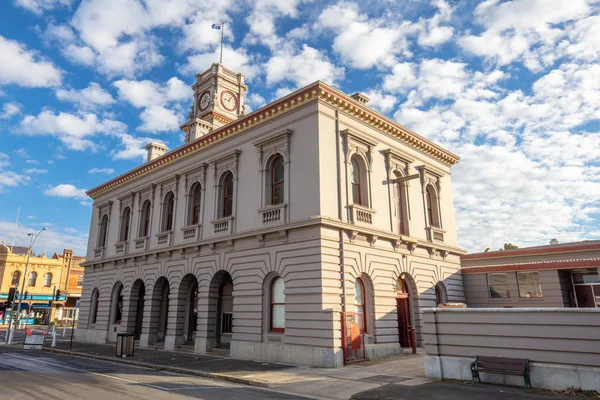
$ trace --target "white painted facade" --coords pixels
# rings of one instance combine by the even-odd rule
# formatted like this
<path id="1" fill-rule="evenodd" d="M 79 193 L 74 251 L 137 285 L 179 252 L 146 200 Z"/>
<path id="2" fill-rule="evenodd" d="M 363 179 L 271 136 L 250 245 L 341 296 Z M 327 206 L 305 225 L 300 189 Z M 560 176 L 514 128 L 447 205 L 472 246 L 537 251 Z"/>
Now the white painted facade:
<path id="1" fill-rule="evenodd" d="M 188 143 L 88 192 L 94 201 L 77 340 L 100 342 L 115 340 L 117 332 L 137 332 L 140 346 L 163 345 L 167 349 L 188 345 L 201 355 L 216 347 L 228 347 L 232 357 L 330 367 L 343 365 L 340 312 L 364 308 L 365 342 L 369 358 L 400 352 L 396 286 L 400 275 L 404 276 L 410 291 L 410 322 L 420 343 L 421 309 L 436 304 L 436 284 L 439 301 L 464 302 L 457 241 L 449 169 L 459 158 L 363 105 L 360 96 L 356 100 L 318 81 L 245 116 L 242 97 L 246 89 L 240 76 L 215 63 L 207 72 L 198 75 L 195 90 L 195 105 L 183 127 Z M 285 328 L 272 330 L 272 284 L 276 278 L 284 279 Z M 271 206 L 270 164 L 277 155 L 283 157 L 283 203 Z M 360 164 L 360 205 L 353 203 L 351 176 L 352 158 Z M 223 178 L 232 173 L 231 216 L 224 217 Z M 200 221 L 192 225 L 193 187 L 201 184 Z M 355 304 L 355 279 L 363 280 L 364 304 Z M 167 225 L 165 205 L 169 193 L 173 193 L 173 220 Z M 122 240 L 127 206 L 131 212 L 127 240 Z M 228 111 L 220 100 L 224 91 L 233 92 L 235 102 L 228 98 Z M 145 202 L 150 204 L 147 236 L 143 210 Z M 401 209 L 404 234 L 399 229 L 397 203 Z M 210 99 L 200 111 L 201 98 L 208 90 Z M 396 184 L 389 180 L 401 176 L 412 178 Z M 432 212 L 427 207 L 427 190 L 432 196 Z M 394 193 L 400 185 L 402 193 L 398 202 Z M 123 306 L 120 316 L 116 308 L 120 300 Z"/>

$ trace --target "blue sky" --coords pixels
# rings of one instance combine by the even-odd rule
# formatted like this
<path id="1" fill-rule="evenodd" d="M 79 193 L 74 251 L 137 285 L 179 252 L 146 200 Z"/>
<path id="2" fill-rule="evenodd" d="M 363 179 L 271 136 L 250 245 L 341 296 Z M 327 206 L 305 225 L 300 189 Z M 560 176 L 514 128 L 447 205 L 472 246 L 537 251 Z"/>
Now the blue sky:
<path id="1" fill-rule="evenodd" d="M 210 28 L 213 22 L 226 21 L 224 65 L 245 74 L 250 88 L 247 104 L 253 109 L 320 78 L 348 93 L 362 91 L 372 99 L 369 105 L 463 157 L 453 171 L 453 190 L 460 245 L 470 251 L 501 247 L 507 241 L 523 246 L 545 244 L 553 237 L 565 241 L 600 238 L 600 0 L 429 1 L 421 0 L 387 1 L 229 0 L 6 0 L 0 7 L 0 237 L 10 244 L 17 208 L 21 206 L 20 223 L 15 244 L 27 244 L 26 232 L 48 225 L 35 250 L 53 252 L 69 246 L 82 255 L 85 249 L 92 207 L 85 191 L 144 162 L 143 145 L 152 140 L 162 141 L 171 149 L 183 144 L 180 129 L 192 100 L 190 86 L 196 74 L 218 60 L 220 33 Z"/>

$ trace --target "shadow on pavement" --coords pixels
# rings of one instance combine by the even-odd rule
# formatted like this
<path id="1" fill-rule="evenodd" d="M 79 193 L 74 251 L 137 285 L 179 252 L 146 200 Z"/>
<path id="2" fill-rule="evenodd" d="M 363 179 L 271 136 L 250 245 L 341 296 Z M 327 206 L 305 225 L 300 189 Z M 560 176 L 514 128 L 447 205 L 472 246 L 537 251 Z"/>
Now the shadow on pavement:
<path id="1" fill-rule="evenodd" d="M 415 400 L 505 400 L 509 399 L 532 400 L 568 399 L 573 400 L 585 399 L 585 397 L 577 396 L 565 396 L 555 395 L 551 392 L 532 389 L 526 391 L 523 388 L 500 386 L 489 384 L 478 384 L 474 385 L 469 382 L 445 381 L 443 382 L 434 382 L 412 387 L 399 384 L 390 384 L 356 394 L 351 397 L 351 400 L 402 400 L 406 399 Z"/>

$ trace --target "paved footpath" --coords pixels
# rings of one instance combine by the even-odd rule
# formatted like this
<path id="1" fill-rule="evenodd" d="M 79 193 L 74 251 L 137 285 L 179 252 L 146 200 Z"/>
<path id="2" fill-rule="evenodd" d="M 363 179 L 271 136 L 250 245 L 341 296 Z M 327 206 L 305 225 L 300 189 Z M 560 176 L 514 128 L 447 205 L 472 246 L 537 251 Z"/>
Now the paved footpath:
<path id="1" fill-rule="evenodd" d="M 555 396 L 548 392 L 535 391 L 484 384 L 473 385 L 461 382 L 435 381 L 424 377 L 423 354 L 407 354 L 374 361 L 370 361 L 335 369 L 301 367 L 275 363 L 238 360 L 216 355 L 197 355 L 190 353 L 136 348 L 134 356 L 129 358 L 116 358 L 114 345 L 74 343 L 72 351 L 68 351 L 68 343 L 58 343 L 56 349 L 48 349 L 42 354 L 55 357 L 66 354 L 95 359 L 86 362 L 112 361 L 115 368 L 121 368 L 123 365 L 152 368 L 173 373 L 193 375 L 257 387 L 311 399 L 358 400 L 381 399 L 450 399 L 463 400 L 468 399 L 479 400 L 514 399 L 575 399 L 579 397 L 567 397 Z M 276 398 L 268 395 L 264 398 Z"/>

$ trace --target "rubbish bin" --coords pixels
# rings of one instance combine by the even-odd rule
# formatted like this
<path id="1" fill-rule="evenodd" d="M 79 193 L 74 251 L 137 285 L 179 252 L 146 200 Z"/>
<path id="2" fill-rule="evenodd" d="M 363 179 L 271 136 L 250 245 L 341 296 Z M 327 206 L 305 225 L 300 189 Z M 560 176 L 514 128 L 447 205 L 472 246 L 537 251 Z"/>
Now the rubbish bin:
<path id="1" fill-rule="evenodd" d="M 135 333 L 117 333 L 116 352 L 116 357 L 130 357 L 134 355 L 134 347 Z"/>

